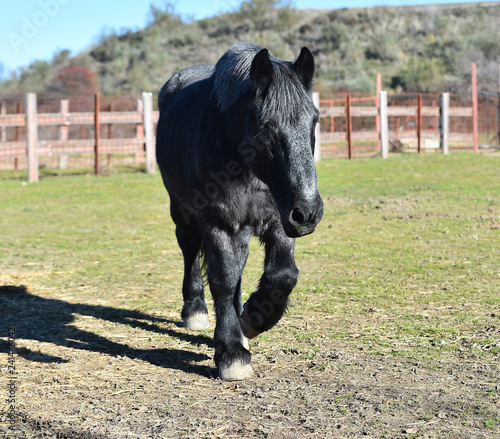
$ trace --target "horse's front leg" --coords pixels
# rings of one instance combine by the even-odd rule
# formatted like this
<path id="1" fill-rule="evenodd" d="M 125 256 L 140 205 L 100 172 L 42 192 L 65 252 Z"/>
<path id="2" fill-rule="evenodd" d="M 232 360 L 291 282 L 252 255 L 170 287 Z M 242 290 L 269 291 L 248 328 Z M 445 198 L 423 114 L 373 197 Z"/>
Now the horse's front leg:
<path id="1" fill-rule="evenodd" d="M 246 337 L 252 338 L 271 328 L 280 320 L 286 309 L 288 302 L 288 296 L 296 285 L 299 272 L 295 264 L 294 255 L 294 239 L 286 236 L 282 228 L 276 227 L 265 236 L 265 261 L 264 272 L 259 284 L 257 291 L 253 293 L 244 306 L 244 310 L 241 316 L 241 326 Z"/>
<path id="2" fill-rule="evenodd" d="M 217 229 L 205 234 L 204 241 L 207 263 L 207 275 L 210 288 L 214 301 L 216 316 L 216 326 L 214 335 L 215 349 L 215 362 L 219 370 L 219 377 L 224 380 L 241 380 L 250 376 L 252 372 L 251 364 L 251 356 L 248 350 L 248 342 L 243 334 L 239 319 L 242 310 L 241 301 L 241 276 L 248 254 L 248 246 L 251 235 L 251 231 L 243 231 L 234 236 L 225 231 Z"/>

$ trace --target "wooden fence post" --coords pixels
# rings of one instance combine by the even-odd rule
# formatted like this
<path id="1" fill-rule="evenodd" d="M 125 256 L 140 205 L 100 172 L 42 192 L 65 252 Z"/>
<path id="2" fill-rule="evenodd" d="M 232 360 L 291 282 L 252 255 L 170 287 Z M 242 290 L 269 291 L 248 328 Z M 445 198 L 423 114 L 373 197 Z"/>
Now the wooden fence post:
<path id="1" fill-rule="evenodd" d="M 111 123 L 109 123 L 107 129 L 107 137 L 108 139 L 112 139 L 113 137 L 113 124 Z M 110 168 L 111 166 L 112 155 L 113 154 L 109 153 L 107 155 L 107 167 Z M 112 113 L 113 111 L 113 103 L 109 103 L 108 108 L 108 113 Z"/>
<path id="2" fill-rule="evenodd" d="M 7 135 L 6 128 L 3 124 L 0 128 L 1 128 L 1 140 L 2 142 L 6 142 L 7 138 Z M 0 114 L 2 115 L 6 115 L 7 113 L 7 107 L 5 102 L 2 102 L 0 110 Z"/>
<path id="3" fill-rule="evenodd" d="M 108 139 L 112 139 L 113 137 L 113 124 L 111 123 L 109 123 L 107 129 L 108 130 L 107 137 Z M 113 112 L 113 103 L 109 103 L 108 107 L 108 111 L 109 113 Z"/>
<path id="4" fill-rule="evenodd" d="M 315 132 L 314 158 L 315 162 L 317 162 L 321 161 L 321 138 L 320 125 L 320 121 L 319 119 L 317 125 L 316 123 Z M 320 107 L 320 97 L 319 92 L 314 92 L 313 95 L 313 103 L 319 111 Z"/>
<path id="5" fill-rule="evenodd" d="M 346 134 L 348 146 L 348 158 L 351 159 L 353 158 L 352 135 L 352 128 L 351 107 L 351 103 L 350 94 L 346 94 L 345 110 L 346 114 Z"/>
<path id="6" fill-rule="evenodd" d="M 144 123 L 140 123 L 136 125 L 136 137 L 139 138 L 143 138 L 144 136 Z M 143 150 L 136 152 L 135 157 L 136 155 L 136 164 L 139 164 L 144 162 L 144 150 Z M 140 98 L 137 101 L 137 109 L 136 111 L 142 114 L 143 114 L 143 102 Z"/>
<path id="7" fill-rule="evenodd" d="M 29 182 L 35 182 L 39 181 L 38 155 L 37 150 L 38 137 L 37 122 L 37 97 L 35 93 L 26 93 L 26 130 L 28 179 Z"/>
<path id="8" fill-rule="evenodd" d="M 417 119 L 416 123 L 417 127 L 417 149 L 418 153 L 421 153 L 421 144 L 422 118 L 422 94 L 419 93 L 417 96 Z"/>
<path id="9" fill-rule="evenodd" d="M 380 114 L 379 110 L 380 106 L 380 93 L 382 85 L 382 81 L 380 72 L 377 75 L 376 84 L 376 88 L 375 107 L 377 108 L 376 123 L 376 129 L 377 133 L 380 133 Z M 377 141 L 377 150 L 381 149 L 380 138 Z"/>
<path id="10" fill-rule="evenodd" d="M 153 174 L 156 170 L 155 151 L 154 134 L 153 111 L 152 93 L 148 93 L 144 92 L 142 96 L 143 96 L 143 119 L 145 138 L 146 160 L 146 167 L 147 173 Z"/>
<path id="11" fill-rule="evenodd" d="M 442 153 L 446 155 L 449 154 L 449 105 L 450 97 L 449 93 L 446 92 L 441 94 L 440 101 L 440 133 L 441 147 Z"/>
<path id="12" fill-rule="evenodd" d="M 63 141 L 67 141 L 69 137 L 69 126 L 65 124 L 59 127 L 59 139 Z M 60 99 L 60 114 L 69 114 L 69 107 L 70 101 L 67 99 Z M 58 161 L 59 163 L 59 169 L 66 169 L 68 162 L 68 156 L 61 154 Z"/>
<path id="13" fill-rule="evenodd" d="M 496 119 L 497 129 L 497 146 L 500 146 L 500 63 L 499 66 L 499 86 L 497 102 L 497 110 L 496 115 L 497 115 Z"/>
<path id="14" fill-rule="evenodd" d="M 478 110 L 477 87 L 476 63 L 472 63 L 472 106 L 473 116 L 472 114 L 473 120 L 473 147 L 474 153 L 478 153 Z"/>
<path id="15" fill-rule="evenodd" d="M 19 142 L 21 137 L 21 128 L 22 127 L 18 126 L 15 129 L 15 142 Z M 19 101 L 16 105 L 16 114 L 22 114 L 22 105 Z M 15 156 L 14 163 L 14 169 L 17 171 L 19 168 L 19 158 Z"/>
<path id="16" fill-rule="evenodd" d="M 381 150 L 381 156 L 384 160 L 389 157 L 389 150 L 388 127 L 387 100 L 387 91 L 379 91 L 379 105 L 380 127 L 379 136 L 380 140 Z"/>
<path id="17" fill-rule="evenodd" d="M 329 99 L 330 105 L 330 131 L 332 135 L 332 140 L 331 144 L 332 150 L 333 151 L 335 147 L 335 143 L 333 139 L 334 127 L 334 118 L 333 113 L 334 101 L 332 98 L 330 101 Z"/>
<path id="18" fill-rule="evenodd" d="M 95 173 L 98 177 L 100 174 L 100 98 L 99 93 L 95 93 L 95 98 L 94 123 L 95 135 L 95 145 L 94 149 L 95 159 Z"/>

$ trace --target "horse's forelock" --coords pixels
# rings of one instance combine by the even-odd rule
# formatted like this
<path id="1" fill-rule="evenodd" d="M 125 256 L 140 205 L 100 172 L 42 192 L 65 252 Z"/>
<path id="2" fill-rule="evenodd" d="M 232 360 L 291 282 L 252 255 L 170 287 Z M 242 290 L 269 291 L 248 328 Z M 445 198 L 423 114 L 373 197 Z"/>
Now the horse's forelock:
<path id="1" fill-rule="evenodd" d="M 277 122 L 289 122 L 298 118 L 301 112 L 312 110 L 312 101 L 295 73 L 292 64 L 270 56 L 274 68 L 273 79 L 263 100 L 257 103 L 257 110 L 263 120 L 273 119 Z M 234 44 L 221 58 L 215 66 L 214 75 L 214 96 L 218 108 L 223 112 L 227 111 L 246 93 L 251 89 L 250 72 L 253 59 L 261 49 L 260 47 L 248 42 L 240 42 Z"/>
<path id="2" fill-rule="evenodd" d="M 251 88 L 250 75 L 250 69 L 254 57 L 262 48 L 247 42 L 238 42 L 229 48 L 216 64 L 214 74 L 214 96 L 218 107 L 221 111 L 225 112 L 241 98 Z"/>
<path id="3" fill-rule="evenodd" d="M 290 63 L 282 62 L 274 64 L 274 77 L 260 108 L 261 119 L 266 120 L 273 120 L 280 124 L 295 123 L 303 112 L 313 112 L 314 108 L 311 97 L 308 94 L 291 67 Z"/>

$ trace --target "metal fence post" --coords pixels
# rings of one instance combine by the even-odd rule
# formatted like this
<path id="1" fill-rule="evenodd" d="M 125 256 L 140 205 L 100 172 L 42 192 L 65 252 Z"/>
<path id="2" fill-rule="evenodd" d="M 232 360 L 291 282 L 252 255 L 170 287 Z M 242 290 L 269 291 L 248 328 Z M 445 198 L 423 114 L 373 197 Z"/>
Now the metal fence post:
<path id="1" fill-rule="evenodd" d="M 321 161 L 321 142 L 320 121 L 319 119 L 317 125 L 316 123 L 315 132 L 314 159 L 316 163 L 317 162 Z M 320 99 L 319 92 L 314 92 L 312 98 L 313 96 L 313 103 L 319 111 L 320 107 Z"/>
<path id="2" fill-rule="evenodd" d="M 421 153 L 422 149 L 422 140 L 421 136 L 422 132 L 422 94 L 418 94 L 417 97 L 417 129 L 417 149 L 418 153 Z"/>
<path id="3" fill-rule="evenodd" d="M 441 149 L 443 154 L 449 154 L 449 107 L 450 97 L 449 93 L 445 92 L 446 93 L 442 93 L 440 100 L 440 131 Z"/>
<path id="4" fill-rule="evenodd" d="M 152 93 L 148 93 L 144 92 L 142 96 L 143 96 L 143 121 L 145 138 L 146 160 L 146 168 L 147 172 L 152 174 L 156 172 L 155 149 L 154 134 L 153 111 Z"/>
<path id="5" fill-rule="evenodd" d="M 38 153 L 37 150 L 38 137 L 37 122 L 37 97 L 35 93 L 26 93 L 26 130 L 28 177 L 28 182 L 35 182 L 39 181 Z"/>
<path id="6" fill-rule="evenodd" d="M 387 102 L 387 91 L 379 91 L 379 105 L 380 125 L 380 129 L 379 133 L 381 149 L 381 156 L 384 160 L 389 157 L 389 150 L 388 127 Z"/>
<path id="7" fill-rule="evenodd" d="M 478 107 L 477 84 L 476 63 L 472 63 L 472 107 L 473 115 L 472 114 L 473 121 L 473 147 L 474 153 L 478 153 Z"/>
<path id="8" fill-rule="evenodd" d="M 94 116 L 95 140 L 95 173 L 98 177 L 101 173 L 100 168 L 100 97 L 99 93 L 96 93 L 94 101 L 95 105 Z"/>
<path id="9" fill-rule="evenodd" d="M 348 146 L 348 157 L 349 159 L 353 159 L 353 155 L 352 134 L 352 129 L 351 106 L 351 97 L 349 93 L 346 96 L 345 108 L 346 116 L 346 138 Z"/>

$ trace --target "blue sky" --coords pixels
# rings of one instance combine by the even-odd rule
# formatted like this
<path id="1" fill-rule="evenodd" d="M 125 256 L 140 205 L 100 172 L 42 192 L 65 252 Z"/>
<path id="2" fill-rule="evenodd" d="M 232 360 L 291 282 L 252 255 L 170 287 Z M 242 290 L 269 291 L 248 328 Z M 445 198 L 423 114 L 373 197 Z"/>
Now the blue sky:
<path id="1" fill-rule="evenodd" d="M 151 3 L 160 6 L 166 4 L 163 0 L 18 0 L 3 0 L 0 18 L 0 68 L 3 78 L 11 71 L 27 65 L 34 60 L 49 60 L 55 52 L 62 49 L 69 49 L 73 55 L 93 45 L 105 29 L 114 29 L 118 31 L 124 28 L 134 29 L 144 27 L 147 23 Z M 291 3 L 298 8 L 306 8 L 329 9 L 349 7 L 363 7 L 379 5 L 403 5 L 449 3 L 459 3 L 461 0 L 409 0 L 342 0 L 338 1 L 318 0 L 296 0 Z M 174 0 L 176 11 L 184 17 L 193 16 L 196 20 L 234 9 L 240 4 L 241 0 Z"/>

